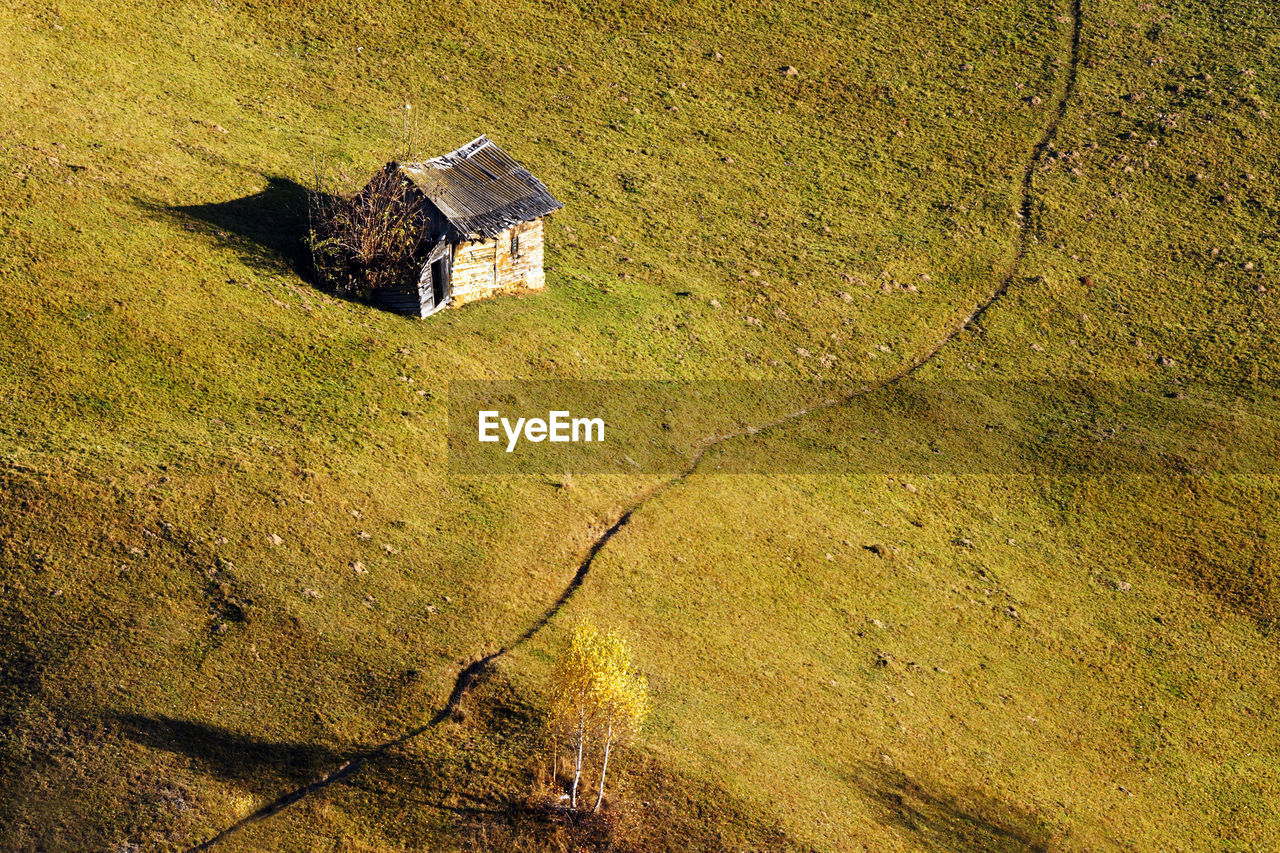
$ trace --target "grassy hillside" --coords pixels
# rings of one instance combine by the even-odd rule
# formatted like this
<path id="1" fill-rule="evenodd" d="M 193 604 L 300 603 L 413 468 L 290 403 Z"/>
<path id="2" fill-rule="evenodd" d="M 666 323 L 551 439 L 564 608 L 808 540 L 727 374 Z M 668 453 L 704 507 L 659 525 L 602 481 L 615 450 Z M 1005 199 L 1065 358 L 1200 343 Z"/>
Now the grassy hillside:
<path id="1" fill-rule="evenodd" d="M 1082 375 L 1251 393 L 1278 376 L 1277 102 L 1280 41 L 1274 11 L 1256 2 L 993 4 L 941 9 L 885 3 L 625 4 L 141 3 L 6 3 L 0 21 L 0 312 L 0 458 L 5 512 L 0 513 L 0 847 L 16 850 L 185 850 L 353 756 L 428 724 L 468 662 L 513 643 L 561 594 L 595 541 L 661 477 L 449 477 L 442 442 L 448 381 L 486 378 L 824 378 L 854 387 L 914 363 L 1011 275 L 1006 293 L 917 373 L 921 378 L 1004 380 Z M 216 849 L 390 851 L 409 849 L 1252 850 L 1278 846 L 1275 619 L 1280 595 L 1275 476 L 1004 475 L 992 472 L 713 476 L 708 463 L 645 503 L 601 550 L 565 611 L 509 656 L 454 715 L 287 809 L 231 835 Z M 298 275 L 304 192 L 317 161 L 358 181 L 390 158 L 441 153 L 487 132 L 567 203 L 549 222 L 547 292 L 480 303 L 420 323 L 328 296 Z M 655 721 L 624 759 L 606 823 L 572 828 L 524 806 L 542 749 L 536 737 L 547 667 L 569 621 L 585 614 L 624 629 L 654 687 Z M 714 453 L 778 455 L 849 429 L 849 409 L 838 406 Z M 1075 14 L 1081 22 L 1076 84 L 1051 147 L 1031 159 L 1065 87 Z M 1030 162 L 1031 221 L 1018 211 Z"/>

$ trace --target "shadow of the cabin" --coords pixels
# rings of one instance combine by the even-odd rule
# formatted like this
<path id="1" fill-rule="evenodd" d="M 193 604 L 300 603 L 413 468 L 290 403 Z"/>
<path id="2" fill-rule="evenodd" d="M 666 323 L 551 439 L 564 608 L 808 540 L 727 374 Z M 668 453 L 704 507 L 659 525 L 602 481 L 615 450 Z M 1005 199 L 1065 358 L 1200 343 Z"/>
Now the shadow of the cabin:
<path id="1" fill-rule="evenodd" d="M 186 229 L 200 234 L 237 252 L 247 265 L 266 272 L 292 272 L 314 284 L 310 258 L 306 243 L 309 226 L 308 216 L 309 190 L 291 179 L 280 177 L 269 177 L 265 189 L 251 195 L 227 201 L 187 205 L 163 205 L 146 202 L 138 202 L 150 214 L 176 221 Z"/>

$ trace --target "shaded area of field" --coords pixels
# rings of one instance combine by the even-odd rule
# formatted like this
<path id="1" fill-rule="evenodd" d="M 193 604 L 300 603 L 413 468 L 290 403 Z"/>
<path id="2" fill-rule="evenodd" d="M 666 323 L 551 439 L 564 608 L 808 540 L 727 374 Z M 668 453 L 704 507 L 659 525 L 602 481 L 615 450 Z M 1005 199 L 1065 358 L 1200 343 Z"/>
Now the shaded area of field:
<path id="1" fill-rule="evenodd" d="M 238 252 L 248 266 L 270 273 L 279 271 L 282 265 L 300 277 L 310 279 L 310 259 L 305 242 L 308 232 L 308 189 L 290 178 L 268 177 L 265 188 L 251 195 L 223 202 L 164 206 L 143 203 L 143 209 L 153 214 L 173 217 L 185 227 Z"/>

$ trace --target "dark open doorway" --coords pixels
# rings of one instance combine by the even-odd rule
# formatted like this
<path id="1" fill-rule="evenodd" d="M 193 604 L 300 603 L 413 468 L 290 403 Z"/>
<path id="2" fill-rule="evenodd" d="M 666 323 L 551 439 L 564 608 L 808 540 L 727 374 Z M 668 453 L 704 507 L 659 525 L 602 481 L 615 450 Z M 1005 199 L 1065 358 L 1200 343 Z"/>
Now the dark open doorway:
<path id="1" fill-rule="evenodd" d="M 430 253 L 421 270 L 418 283 L 418 315 L 424 318 L 446 306 L 452 294 L 450 253 L 448 244 L 442 242 Z"/>
<path id="2" fill-rule="evenodd" d="M 448 273 L 448 258 L 441 258 L 432 262 L 431 266 L 432 284 L 434 302 L 437 307 L 442 307 L 447 301 L 451 291 Z"/>

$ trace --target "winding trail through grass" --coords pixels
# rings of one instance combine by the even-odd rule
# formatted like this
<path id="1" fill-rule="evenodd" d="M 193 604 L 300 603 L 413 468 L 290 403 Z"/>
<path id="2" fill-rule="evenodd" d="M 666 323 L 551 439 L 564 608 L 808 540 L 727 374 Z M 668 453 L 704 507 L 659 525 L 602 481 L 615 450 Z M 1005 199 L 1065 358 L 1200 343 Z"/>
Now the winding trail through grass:
<path id="1" fill-rule="evenodd" d="M 364 766 L 398 746 L 438 726 L 458 711 L 472 687 L 490 671 L 498 659 L 533 638 L 554 618 L 585 581 L 598 555 L 648 503 L 680 484 L 697 471 L 707 451 L 744 436 L 760 434 L 818 412 L 840 406 L 871 391 L 887 387 L 906 378 L 933 359 L 948 344 L 982 317 L 1007 291 L 1019 272 L 1033 241 L 1034 200 L 1032 193 L 1035 173 L 1057 132 L 1076 88 L 1082 20 L 1081 0 L 1071 0 L 1070 54 L 1063 88 L 1042 134 L 1024 166 L 1021 179 L 1014 252 L 993 290 L 965 315 L 957 319 L 935 343 L 889 375 L 837 397 L 783 415 L 766 423 L 709 438 L 700 443 L 687 466 L 678 474 L 646 492 L 621 513 L 617 520 L 596 538 L 579 563 L 575 573 L 558 598 L 508 646 L 472 661 L 457 675 L 447 701 L 426 724 L 360 752 L 329 773 L 287 793 L 186 851 L 190 853 L 207 850 L 244 828 L 280 812 L 303 799 L 357 773 Z"/>

